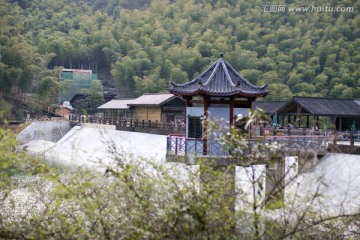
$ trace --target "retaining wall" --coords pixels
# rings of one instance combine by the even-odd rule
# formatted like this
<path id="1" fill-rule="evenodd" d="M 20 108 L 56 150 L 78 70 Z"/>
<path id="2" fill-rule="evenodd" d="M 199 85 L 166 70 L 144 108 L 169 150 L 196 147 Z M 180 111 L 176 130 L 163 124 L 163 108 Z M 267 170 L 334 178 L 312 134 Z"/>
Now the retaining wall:
<path id="1" fill-rule="evenodd" d="M 17 138 L 18 144 L 22 145 L 27 143 L 33 140 L 43 140 L 52 142 L 56 142 L 62 138 L 66 133 L 70 131 L 71 127 L 71 125 L 69 121 L 36 121 L 38 122 L 34 122 L 18 134 Z"/>

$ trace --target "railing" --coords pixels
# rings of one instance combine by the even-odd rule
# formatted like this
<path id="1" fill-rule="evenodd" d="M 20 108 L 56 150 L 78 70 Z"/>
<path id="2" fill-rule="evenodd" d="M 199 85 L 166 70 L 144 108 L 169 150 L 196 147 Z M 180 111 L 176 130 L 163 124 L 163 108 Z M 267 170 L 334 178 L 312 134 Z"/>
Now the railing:
<path id="1" fill-rule="evenodd" d="M 214 140 L 207 140 L 195 138 L 187 138 L 183 135 L 170 135 L 167 139 L 167 152 L 176 155 L 184 155 L 205 156 L 203 155 L 210 156 L 228 156 L 228 153 L 218 141 Z"/>
<path id="2" fill-rule="evenodd" d="M 95 117 L 91 115 L 88 116 L 84 115 L 69 115 L 69 121 L 77 123 L 89 123 L 104 124 L 115 125 L 124 121 L 124 120 L 127 121 L 127 119 L 119 118 L 107 118 Z"/>
<path id="3" fill-rule="evenodd" d="M 326 150 L 330 141 L 330 138 L 321 136 L 269 136 L 259 139 L 252 139 L 248 140 L 248 146 L 241 150 L 241 154 L 248 154 L 252 151 L 259 151 L 257 147 L 259 144 L 267 146 L 265 148 L 261 148 L 264 153 L 270 153 L 270 147 L 280 150 L 294 150 L 292 149 L 301 150 L 299 149 L 308 150 Z M 167 154 L 178 155 L 206 156 L 210 157 L 214 156 L 228 157 L 230 154 L 219 141 L 212 139 L 206 139 L 187 138 L 183 135 L 169 135 L 167 139 Z"/>
<path id="4" fill-rule="evenodd" d="M 292 135 L 290 136 L 268 136 L 265 140 L 265 142 L 271 146 L 278 147 L 276 148 L 283 149 L 308 149 L 325 150 L 328 146 L 330 139 L 329 137 L 321 136 L 314 136 L 316 135 L 310 136 L 302 135 L 298 136 Z"/>
<path id="5" fill-rule="evenodd" d="M 164 135 L 175 134 L 185 134 L 185 128 L 184 124 L 178 123 L 165 123 L 157 121 L 145 120 L 140 120 L 142 121 L 137 120 L 121 118 L 98 118 L 91 116 L 87 117 L 84 115 L 79 116 L 71 115 L 70 114 L 69 119 L 73 124 L 90 123 L 112 125 L 116 125 L 116 129 L 122 131 L 126 131 L 147 133 Z"/>
<path id="6" fill-rule="evenodd" d="M 251 131 L 251 136 L 268 136 L 272 135 L 281 136 L 322 136 L 327 137 L 332 136 L 336 136 L 338 140 L 349 140 L 352 134 L 354 137 L 355 141 L 360 141 L 360 130 L 354 131 L 339 131 L 330 129 L 326 130 L 322 129 L 297 128 L 290 129 L 288 128 L 274 129 L 270 127 L 260 128 L 262 127 L 254 125 Z"/>
<path id="7" fill-rule="evenodd" d="M 345 140 L 343 141 L 347 141 L 350 140 L 353 136 L 354 141 L 360 141 L 360 130 L 356 131 L 340 131 L 335 133 L 336 139 L 336 140 L 340 141 Z"/>

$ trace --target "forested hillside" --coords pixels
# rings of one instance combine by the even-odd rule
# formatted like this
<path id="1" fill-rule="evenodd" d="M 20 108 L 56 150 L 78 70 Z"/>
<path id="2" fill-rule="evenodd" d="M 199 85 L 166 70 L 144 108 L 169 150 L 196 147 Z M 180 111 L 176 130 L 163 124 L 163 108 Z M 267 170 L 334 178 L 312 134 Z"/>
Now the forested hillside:
<path id="1" fill-rule="evenodd" d="M 105 86 L 117 86 L 119 97 L 129 97 L 139 95 L 145 92 L 157 92 L 169 89 L 171 81 L 181 83 L 193 78 L 218 58 L 220 52 L 224 52 L 226 60 L 246 78 L 252 83 L 260 85 L 268 82 L 270 91 L 268 100 L 280 100 L 289 99 L 292 95 L 321 96 L 344 98 L 360 98 L 360 2 L 355 0 L 335 1 L 317 1 L 316 6 L 330 6 L 353 7 L 353 12 L 263 12 L 262 7 L 269 1 L 221 0 L 137 0 L 28 0 L 10 1 L 0 0 L 0 80 L 1 92 L 33 92 L 45 97 L 57 93 L 60 87 L 58 74 L 48 70 L 58 67 L 91 69 L 99 75 Z M 278 2 L 287 6 L 313 6 L 313 1 L 288 0 Z"/>

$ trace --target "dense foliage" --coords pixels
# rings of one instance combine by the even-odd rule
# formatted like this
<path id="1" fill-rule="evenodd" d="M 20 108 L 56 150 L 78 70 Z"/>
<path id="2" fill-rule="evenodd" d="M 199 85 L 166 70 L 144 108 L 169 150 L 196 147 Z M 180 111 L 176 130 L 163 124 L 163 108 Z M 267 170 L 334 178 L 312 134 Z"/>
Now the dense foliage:
<path id="1" fill-rule="evenodd" d="M 352 0 L 338 1 L 319 1 L 315 4 L 311 1 L 279 1 L 287 6 L 330 6 L 353 7 L 353 12 L 262 12 L 263 6 L 269 1 L 197 0 L 170 1 L 166 0 L 141 0 L 137 1 L 125 0 L 84 0 L 78 1 L 60 0 L 13 0 L 9 1 L 1 0 L 0 8 L 1 16 L 0 57 L 1 91 L 5 92 L 15 87 L 22 91 L 29 91 L 30 87 L 41 87 L 40 81 L 45 81 L 46 67 L 63 66 L 67 68 L 91 68 L 98 74 L 105 86 L 116 85 L 120 96 L 130 96 L 139 95 L 145 92 L 157 92 L 169 89 L 171 81 L 179 83 L 187 81 L 200 73 L 216 59 L 221 51 L 225 53 L 225 59 L 252 83 L 260 85 L 268 82 L 270 91 L 269 100 L 280 100 L 287 99 L 294 95 L 317 96 L 326 96 L 342 98 L 355 98 L 360 97 L 359 71 L 360 67 L 360 36 L 359 1 Z"/>

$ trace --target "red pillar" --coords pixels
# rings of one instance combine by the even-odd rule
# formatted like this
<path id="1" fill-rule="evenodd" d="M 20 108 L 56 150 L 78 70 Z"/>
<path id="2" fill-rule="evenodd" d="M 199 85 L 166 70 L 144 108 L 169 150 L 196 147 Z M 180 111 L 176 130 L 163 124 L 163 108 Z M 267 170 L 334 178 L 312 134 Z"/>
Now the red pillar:
<path id="1" fill-rule="evenodd" d="M 208 114 L 208 110 L 210 103 L 210 97 L 208 96 L 203 96 L 204 102 L 204 124 L 203 141 L 203 155 L 207 155 L 207 126 Z"/>
<path id="2" fill-rule="evenodd" d="M 233 126 L 234 114 L 234 98 L 232 95 L 230 98 L 230 115 L 229 117 L 230 127 Z"/>

